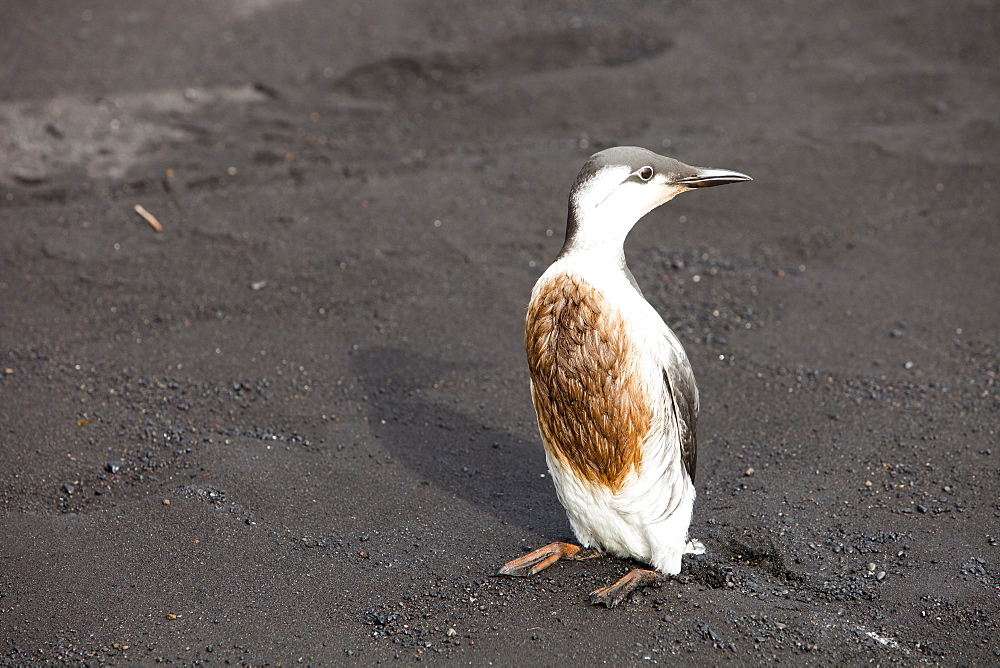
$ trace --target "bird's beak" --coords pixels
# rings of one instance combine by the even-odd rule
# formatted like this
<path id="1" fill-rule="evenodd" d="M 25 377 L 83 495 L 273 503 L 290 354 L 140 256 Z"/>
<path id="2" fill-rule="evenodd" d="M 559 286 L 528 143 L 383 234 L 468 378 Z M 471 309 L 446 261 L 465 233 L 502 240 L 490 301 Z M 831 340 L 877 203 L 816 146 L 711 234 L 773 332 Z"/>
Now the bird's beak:
<path id="1" fill-rule="evenodd" d="M 692 188 L 706 187 L 722 185 L 744 181 L 752 181 L 751 177 L 742 173 L 730 170 L 711 168 L 694 168 L 696 173 L 693 175 L 681 177 L 675 180 L 674 183 L 683 187 Z"/>

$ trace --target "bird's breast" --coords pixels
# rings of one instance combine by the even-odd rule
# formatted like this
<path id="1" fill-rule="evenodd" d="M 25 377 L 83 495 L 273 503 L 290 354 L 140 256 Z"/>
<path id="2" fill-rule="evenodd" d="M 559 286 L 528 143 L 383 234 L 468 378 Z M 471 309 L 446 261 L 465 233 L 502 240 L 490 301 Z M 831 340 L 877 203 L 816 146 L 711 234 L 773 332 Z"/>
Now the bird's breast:
<path id="1" fill-rule="evenodd" d="M 578 276 L 558 273 L 536 288 L 526 319 L 525 344 L 532 384 L 532 393 L 540 431 L 548 452 L 584 480 L 618 491 L 632 471 L 637 473 L 641 465 L 642 443 L 649 432 L 654 415 L 653 406 L 641 375 L 642 350 L 622 312 L 606 294 Z"/>

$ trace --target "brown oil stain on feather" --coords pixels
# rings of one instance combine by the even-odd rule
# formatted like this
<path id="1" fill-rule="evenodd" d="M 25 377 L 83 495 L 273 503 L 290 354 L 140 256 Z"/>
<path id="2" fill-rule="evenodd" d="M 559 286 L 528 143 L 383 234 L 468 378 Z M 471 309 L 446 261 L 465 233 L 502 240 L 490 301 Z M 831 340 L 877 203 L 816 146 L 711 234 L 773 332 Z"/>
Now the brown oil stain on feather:
<path id="1" fill-rule="evenodd" d="M 642 441 L 649 431 L 653 418 L 653 411 L 643 389 L 634 362 L 637 352 L 628 337 L 622 315 L 600 293 L 582 279 L 560 274 L 551 280 L 529 306 L 526 322 L 525 343 L 539 428 L 549 454 L 568 466 L 582 479 L 619 491 L 630 472 L 639 470 Z"/>

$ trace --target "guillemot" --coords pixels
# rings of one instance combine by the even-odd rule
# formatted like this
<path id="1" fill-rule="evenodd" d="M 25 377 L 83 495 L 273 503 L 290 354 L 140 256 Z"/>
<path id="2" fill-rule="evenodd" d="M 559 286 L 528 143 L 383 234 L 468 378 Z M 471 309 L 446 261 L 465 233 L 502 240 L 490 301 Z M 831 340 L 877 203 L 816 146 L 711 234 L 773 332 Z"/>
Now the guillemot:
<path id="1" fill-rule="evenodd" d="M 683 553 L 703 553 L 702 543 L 687 536 L 694 505 L 699 396 L 692 369 L 680 341 L 644 297 L 627 266 L 624 253 L 625 237 L 642 216 L 686 190 L 752 180 L 736 171 L 693 167 L 639 147 L 615 147 L 596 153 L 585 163 L 570 192 L 566 240 L 557 258 L 535 283 L 526 317 L 525 344 L 531 381 L 531 393 L 546 458 L 557 492 L 580 546 L 558 541 L 504 564 L 500 574 L 528 577 L 561 559 L 584 559 L 608 553 L 649 564 L 656 570 L 635 569 L 612 585 L 594 590 L 590 602 L 615 607 L 637 588 L 680 572 Z"/>

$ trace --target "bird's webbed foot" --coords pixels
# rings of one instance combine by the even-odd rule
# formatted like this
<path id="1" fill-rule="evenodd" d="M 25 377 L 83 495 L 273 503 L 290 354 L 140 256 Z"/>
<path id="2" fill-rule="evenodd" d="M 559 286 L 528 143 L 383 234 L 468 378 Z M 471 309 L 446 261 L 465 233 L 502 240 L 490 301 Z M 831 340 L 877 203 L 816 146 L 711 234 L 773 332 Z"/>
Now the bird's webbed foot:
<path id="1" fill-rule="evenodd" d="M 623 601 L 634 591 L 643 587 L 668 579 L 667 575 L 655 571 L 643 569 L 634 569 L 612 585 L 599 588 L 590 594 L 590 602 L 595 605 L 603 605 L 609 608 L 614 608 Z"/>
<path id="2" fill-rule="evenodd" d="M 562 542 L 555 542 L 537 549 L 523 556 L 508 562 L 500 569 L 498 574 L 512 576 L 525 577 L 533 575 L 550 566 L 560 559 L 582 560 L 600 556 L 600 551 L 584 549 L 579 546 Z"/>

